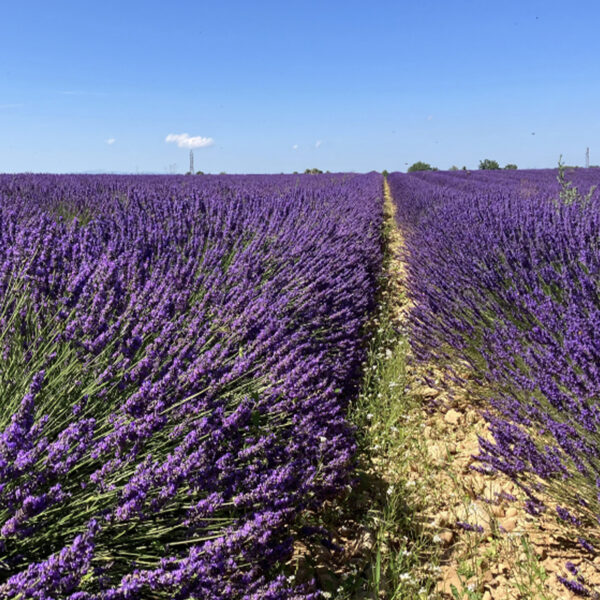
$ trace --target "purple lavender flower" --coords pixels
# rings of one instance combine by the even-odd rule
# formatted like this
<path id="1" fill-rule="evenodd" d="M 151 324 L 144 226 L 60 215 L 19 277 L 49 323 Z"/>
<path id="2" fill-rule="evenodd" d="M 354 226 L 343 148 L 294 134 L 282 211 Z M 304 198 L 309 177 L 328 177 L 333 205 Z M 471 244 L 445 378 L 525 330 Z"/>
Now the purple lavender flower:
<path id="1" fill-rule="evenodd" d="M 600 247 L 597 234 L 600 228 L 600 193 L 593 189 L 588 199 L 563 203 L 556 170 L 501 172 L 391 174 L 388 178 L 397 207 L 397 219 L 405 234 L 409 292 L 413 301 L 411 339 L 416 359 L 450 366 L 468 364 L 476 381 L 490 392 L 482 400 L 492 405 L 487 415 L 493 440 L 481 439 L 479 459 L 484 467 L 506 474 L 528 494 L 527 511 L 537 515 L 545 509 L 536 496 L 543 492 L 562 505 L 556 515 L 578 537 L 594 548 L 598 545 L 597 524 L 600 513 L 600 499 L 596 483 L 600 475 L 600 407 Z M 600 181 L 599 169 L 572 172 L 574 185 L 584 194 Z"/>
<path id="2" fill-rule="evenodd" d="M 373 305 L 381 261 L 382 177 L 375 173 L 316 176 L 236 176 L 199 178 L 29 175 L 0 177 L 0 377 L 4 406 L 0 419 L 0 596 L 11 598 L 24 589 L 29 598 L 69 597 L 73 600 L 129 600 L 141 597 L 250 599 L 312 597 L 310 591 L 290 585 L 277 574 L 292 552 L 298 514 L 341 492 L 351 473 L 355 443 L 345 416 L 347 402 L 357 390 L 364 351 L 362 331 Z"/>
<path id="3" fill-rule="evenodd" d="M 476 524 L 474 525 L 467 522 L 461 521 L 457 521 L 456 524 L 459 527 L 467 531 L 477 532 L 478 533 L 483 533 L 485 529 L 481 526 Z"/>

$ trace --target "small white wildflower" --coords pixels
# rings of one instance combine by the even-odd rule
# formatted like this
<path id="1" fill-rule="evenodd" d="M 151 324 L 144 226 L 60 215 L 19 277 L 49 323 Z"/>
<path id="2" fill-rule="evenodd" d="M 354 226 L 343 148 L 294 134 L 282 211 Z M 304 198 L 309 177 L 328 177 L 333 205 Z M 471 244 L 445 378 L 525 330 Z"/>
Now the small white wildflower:
<path id="1" fill-rule="evenodd" d="M 410 556 L 411 554 L 411 552 L 409 550 L 405 549 L 403 549 L 401 553 L 403 557 L 404 556 Z"/>
<path id="2" fill-rule="evenodd" d="M 410 480 L 406 483 L 406 487 L 412 487 L 416 486 L 416 481 L 414 480 Z"/>
<path id="3" fill-rule="evenodd" d="M 324 443 L 328 441 L 326 437 L 323 436 L 319 436 L 319 441 L 323 443 Z"/>
<path id="4" fill-rule="evenodd" d="M 332 598 L 332 594 L 331 592 L 323 591 L 321 593 L 322 597 L 327 599 Z"/>
<path id="5" fill-rule="evenodd" d="M 390 388 L 393 388 L 398 386 L 399 384 L 396 382 L 390 382 L 389 385 Z"/>
<path id="6" fill-rule="evenodd" d="M 391 432 L 396 433 L 399 431 L 397 427 L 393 426 L 391 426 L 390 429 Z"/>
<path id="7" fill-rule="evenodd" d="M 390 485 L 387 490 L 387 495 L 392 495 L 394 491 L 394 485 Z"/>
<path id="8" fill-rule="evenodd" d="M 437 544 L 441 543 L 442 541 L 442 540 L 440 536 L 436 534 L 436 535 L 433 536 L 433 542 Z"/>
<path id="9" fill-rule="evenodd" d="M 468 583 L 466 587 L 471 592 L 475 591 L 476 585 L 472 583 Z"/>
<path id="10" fill-rule="evenodd" d="M 386 348 L 385 355 L 387 359 L 391 359 L 393 355 L 392 351 Z"/>
<path id="11" fill-rule="evenodd" d="M 399 577 L 400 580 L 405 580 L 403 581 L 409 580 L 411 579 L 411 575 L 408 573 L 401 573 Z"/>
<path id="12" fill-rule="evenodd" d="M 368 413 L 366 416 L 367 420 L 369 420 L 373 419 L 374 415 L 372 413 Z"/>

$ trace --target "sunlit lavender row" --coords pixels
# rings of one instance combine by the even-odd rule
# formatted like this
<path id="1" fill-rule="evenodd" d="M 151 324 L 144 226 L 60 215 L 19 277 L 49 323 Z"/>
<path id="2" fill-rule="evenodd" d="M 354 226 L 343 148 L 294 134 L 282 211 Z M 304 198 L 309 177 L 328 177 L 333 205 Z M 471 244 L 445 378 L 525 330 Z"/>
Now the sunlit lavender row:
<path id="1" fill-rule="evenodd" d="M 280 568 L 291 556 L 298 514 L 337 493 L 347 481 L 355 447 L 345 417 L 345 402 L 355 390 L 362 354 L 361 331 L 372 305 L 381 258 L 382 182 L 380 175 L 342 175 L 189 177 L 8 175 L 0 177 L 0 488 L 0 597 L 115 600 L 139 598 L 290 598 L 310 593 L 289 585 Z"/>
<path id="2" fill-rule="evenodd" d="M 447 362 L 452 367 L 466 360 L 486 389 L 493 442 L 480 440 L 482 468 L 504 472 L 521 484 L 527 495 L 527 508 L 533 515 L 549 510 L 570 530 L 571 538 L 590 553 L 600 549 L 600 327 L 600 195 L 593 186 L 600 183 L 600 169 L 540 171 L 429 173 L 411 175 L 393 174 L 389 179 L 398 209 L 397 217 L 406 237 L 411 293 L 416 305 L 412 314 L 414 348 L 419 359 Z"/>

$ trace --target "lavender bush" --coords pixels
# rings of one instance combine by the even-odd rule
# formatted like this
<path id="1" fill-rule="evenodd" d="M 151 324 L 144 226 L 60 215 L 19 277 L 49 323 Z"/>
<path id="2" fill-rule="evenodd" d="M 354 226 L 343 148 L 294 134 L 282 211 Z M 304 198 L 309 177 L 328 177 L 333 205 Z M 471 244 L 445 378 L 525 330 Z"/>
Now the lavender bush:
<path id="1" fill-rule="evenodd" d="M 600 168 L 559 173 L 555 170 L 463 173 L 392 174 L 389 181 L 398 207 L 398 220 L 406 233 L 411 292 L 416 304 L 413 314 L 414 347 L 418 358 L 455 364 L 465 360 L 489 394 L 488 418 L 494 441 L 480 440 L 481 460 L 488 468 L 506 473 L 522 486 L 528 496 L 527 509 L 534 514 L 551 509 L 583 548 L 593 553 L 600 545 L 600 303 L 600 195 L 592 186 L 600 181 Z"/>
<path id="2" fill-rule="evenodd" d="M 377 174 L 362 175 L 197 177 L 4 175 L 0 177 L 0 380 L 0 598 L 69 598 L 73 600 L 151 598 L 290 598 L 302 595 L 276 573 L 291 554 L 297 515 L 335 493 L 346 483 L 355 443 L 344 417 L 345 400 L 354 392 L 362 353 L 360 332 L 371 306 L 381 257 L 382 181 Z"/>

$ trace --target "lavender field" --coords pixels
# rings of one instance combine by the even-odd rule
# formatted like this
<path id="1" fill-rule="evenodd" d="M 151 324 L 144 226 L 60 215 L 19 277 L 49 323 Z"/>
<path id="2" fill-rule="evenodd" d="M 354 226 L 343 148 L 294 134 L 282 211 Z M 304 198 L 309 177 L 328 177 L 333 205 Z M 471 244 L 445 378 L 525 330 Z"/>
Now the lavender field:
<path id="1" fill-rule="evenodd" d="M 600 195 L 594 186 L 600 183 L 600 168 L 559 173 L 555 170 L 393 174 L 389 179 L 397 207 L 397 219 L 405 234 L 410 293 L 415 305 L 411 313 L 411 341 L 416 356 L 422 361 L 447 365 L 459 382 L 466 364 L 484 391 L 480 399 L 494 440 L 480 439 L 479 469 L 486 473 L 500 472 L 517 482 L 526 495 L 526 509 L 531 515 L 554 514 L 572 543 L 593 558 L 600 547 L 600 413 L 598 402 L 600 395 Z M 558 576 L 569 590 L 584 597 L 592 594 L 575 566 L 566 564 L 571 576 Z"/>
<path id="2" fill-rule="evenodd" d="M 361 329 L 372 307 L 381 259 L 382 177 L 376 173 L 365 175 L 196 177 L 4 175 L 0 177 L 0 334 L 2 407 L 0 421 L 0 597 L 73 600 L 149 598 L 289 598 L 304 594 L 279 574 L 300 532 L 298 515 L 335 495 L 349 480 L 355 442 L 345 418 L 346 403 L 356 390 L 362 356 Z"/>
<path id="3" fill-rule="evenodd" d="M 491 436 L 481 436 L 474 471 L 506 477 L 523 492 L 525 510 L 534 517 L 552 514 L 574 548 L 593 559 L 600 547 L 600 333 L 600 190 L 600 169 L 563 170 L 394 173 L 387 178 L 393 199 L 400 257 L 389 247 L 390 216 L 384 212 L 384 178 L 378 173 L 262 176 L 126 176 L 0 175 L 0 598 L 49 600 L 212 599 L 246 600 L 332 597 L 322 579 L 289 576 L 296 547 L 318 538 L 334 558 L 318 566 L 329 573 L 341 598 L 355 597 L 349 577 L 333 576 L 335 560 L 344 562 L 344 541 L 327 522 L 306 520 L 326 506 L 343 507 L 349 490 L 360 489 L 366 438 L 385 419 L 375 411 L 412 393 L 404 379 L 405 361 L 445 369 L 450 388 L 469 374 L 473 408 L 485 416 Z M 373 563 L 355 577 L 378 580 L 364 585 L 373 598 L 434 598 L 435 582 L 413 573 L 425 552 L 415 551 L 406 513 L 379 511 L 375 484 L 362 491 L 364 513 L 396 515 L 395 536 L 368 551 Z M 408 425 L 400 409 L 389 406 L 385 417 L 386 440 L 374 437 L 368 454 L 385 463 L 382 447 L 406 449 L 396 439 Z M 596 588 L 572 564 L 558 580 L 572 593 L 590 597 Z M 412 557 L 382 588 L 382 552 L 395 552 Z M 411 503 L 407 481 L 383 479 L 383 501 Z M 384 319 L 400 301 L 388 291 L 411 299 L 405 317 Z M 353 421 L 349 409 L 359 397 L 364 415 Z M 417 421 L 441 407 L 419 404 Z M 395 262 L 399 280 L 395 287 L 385 283 Z M 476 532 L 482 526 L 464 521 L 461 528 Z M 365 401 L 366 388 L 375 390 L 373 404 Z M 351 515 L 353 527 L 361 532 L 360 516 Z M 411 360 L 404 357 L 406 340 L 412 348 Z"/>

